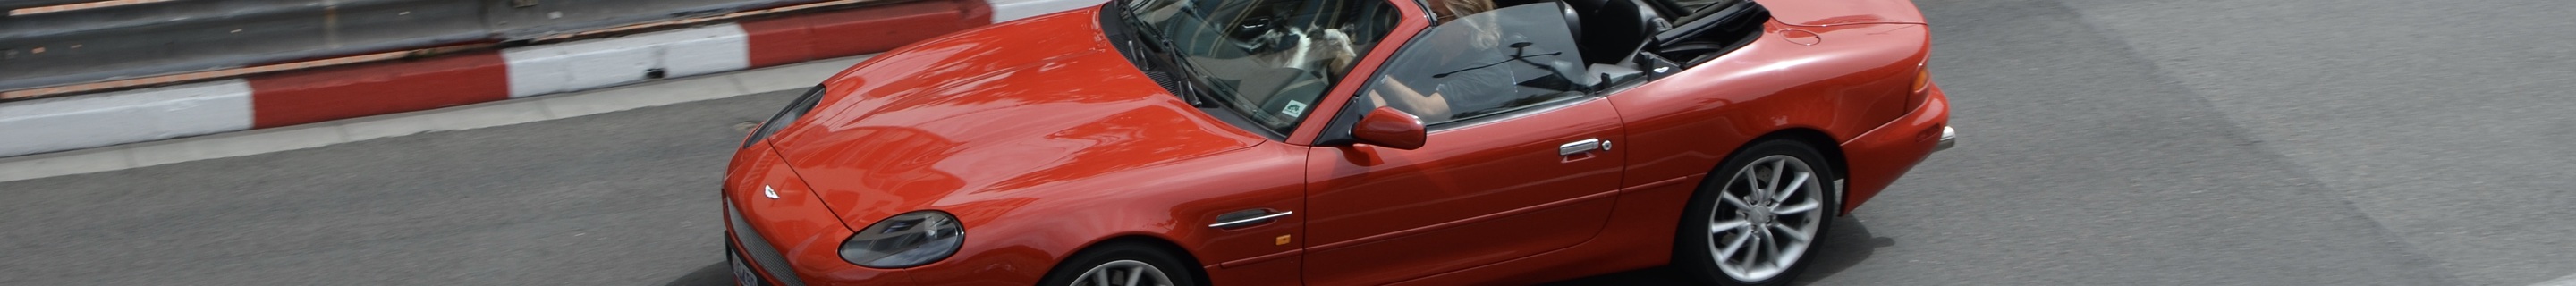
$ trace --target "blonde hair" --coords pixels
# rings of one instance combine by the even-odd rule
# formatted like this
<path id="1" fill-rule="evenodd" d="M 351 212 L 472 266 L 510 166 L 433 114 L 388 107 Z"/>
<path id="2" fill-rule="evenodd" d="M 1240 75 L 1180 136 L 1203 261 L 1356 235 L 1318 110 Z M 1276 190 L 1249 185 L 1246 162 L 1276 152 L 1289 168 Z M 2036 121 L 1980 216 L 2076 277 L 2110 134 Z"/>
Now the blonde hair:
<path id="1" fill-rule="evenodd" d="M 1429 2 L 1439 23 L 1446 24 L 1463 17 L 1496 10 L 1496 5 L 1490 0 L 1425 0 Z M 1502 38 L 1502 34 L 1499 28 L 1492 21 L 1469 22 L 1464 26 L 1472 26 L 1473 32 L 1468 44 L 1480 49 L 1490 49 L 1498 47 Z M 1445 34 L 1454 32 L 1442 32 Z"/>
<path id="2" fill-rule="evenodd" d="M 1444 23 L 1457 18 L 1496 9 L 1495 4 L 1489 0 L 1427 0 L 1436 16 L 1437 20 Z"/>

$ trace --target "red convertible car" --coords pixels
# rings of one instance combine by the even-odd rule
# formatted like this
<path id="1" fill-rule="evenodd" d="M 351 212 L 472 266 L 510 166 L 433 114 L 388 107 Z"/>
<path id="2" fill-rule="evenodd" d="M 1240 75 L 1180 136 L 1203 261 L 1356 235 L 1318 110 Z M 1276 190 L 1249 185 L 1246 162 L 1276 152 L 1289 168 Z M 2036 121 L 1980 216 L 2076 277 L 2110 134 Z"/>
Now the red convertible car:
<path id="1" fill-rule="evenodd" d="M 932 39 L 882 54 L 826 80 L 756 129 L 733 158 L 722 188 L 730 259 L 739 283 L 747 285 L 1224 285 L 1529 284 L 1664 266 L 1717 285 L 1777 285 L 1794 279 L 1833 221 L 1882 191 L 1928 155 L 1953 144 L 1947 99 L 1926 72 L 1930 30 L 1908 0 L 1787 1 L 1783 0 L 1119 0 L 1106 5 L 999 24 Z"/>

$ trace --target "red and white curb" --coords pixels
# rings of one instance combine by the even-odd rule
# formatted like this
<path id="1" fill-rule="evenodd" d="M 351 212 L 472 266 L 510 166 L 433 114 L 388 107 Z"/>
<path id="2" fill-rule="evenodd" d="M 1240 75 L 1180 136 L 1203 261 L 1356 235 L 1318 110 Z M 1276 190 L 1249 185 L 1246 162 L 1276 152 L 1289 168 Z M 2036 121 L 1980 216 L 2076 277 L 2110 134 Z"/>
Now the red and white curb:
<path id="1" fill-rule="evenodd" d="M 64 165 L 63 158 L 81 157 L 78 150 L 201 135 L 287 127 L 352 118 L 437 109 L 550 94 L 590 90 L 657 80 L 719 73 L 870 54 L 940 35 L 982 25 L 1096 5 L 1106 0 L 933 0 L 754 20 L 599 39 L 444 56 L 421 60 L 328 68 L 136 90 L 0 103 L 0 158 L 0 181 L 165 164 L 171 160 L 142 160 L 128 153 L 121 168 Z M 736 78 L 736 88 L 748 89 L 757 78 Z M 791 84 L 810 85 L 821 79 L 816 76 Z M 844 62 L 822 74 L 849 66 Z"/>

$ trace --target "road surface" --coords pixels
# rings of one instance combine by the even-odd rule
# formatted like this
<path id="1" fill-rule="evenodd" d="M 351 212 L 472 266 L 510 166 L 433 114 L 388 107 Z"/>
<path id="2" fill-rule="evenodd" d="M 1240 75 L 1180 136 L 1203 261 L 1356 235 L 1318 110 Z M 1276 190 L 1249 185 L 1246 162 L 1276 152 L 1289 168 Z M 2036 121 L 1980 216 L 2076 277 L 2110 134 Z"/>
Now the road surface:
<path id="1" fill-rule="evenodd" d="M 2214 0 L 1918 0 L 1936 27 L 1935 76 L 1953 96 L 1961 147 L 1937 155 L 1832 230 L 1804 282 L 1816 285 L 2569 285 L 2576 266 L 2576 160 L 2576 48 L 2576 1 Z M 311 149 L 91 174 L 0 183 L 0 285 L 718 285 L 726 282 L 714 188 L 742 125 L 769 114 L 793 95 L 773 93 L 491 128 L 389 138 Z M 1558 282 L 1563 285 L 1679 285 L 1668 272 L 1649 270 Z"/>

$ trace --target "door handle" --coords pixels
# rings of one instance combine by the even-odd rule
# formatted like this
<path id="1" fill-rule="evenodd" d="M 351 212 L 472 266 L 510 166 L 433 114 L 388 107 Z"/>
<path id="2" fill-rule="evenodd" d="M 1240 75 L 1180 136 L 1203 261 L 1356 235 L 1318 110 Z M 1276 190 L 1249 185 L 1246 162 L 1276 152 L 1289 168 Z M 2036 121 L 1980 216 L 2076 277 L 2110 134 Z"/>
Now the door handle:
<path id="1" fill-rule="evenodd" d="M 1230 229 L 1261 224 L 1272 221 L 1293 214 L 1293 211 L 1283 211 L 1274 213 L 1267 209 L 1247 209 L 1223 214 L 1216 217 L 1218 222 L 1207 226 L 1212 228 L 1225 229 Z"/>
<path id="2" fill-rule="evenodd" d="M 1592 138 L 1563 144 L 1559 146 L 1558 151 L 1561 156 L 1572 156 L 1578 154 L 1589 152 L 1610 150 L 1611 146 L 1610 141 L 1602 140 L 1596 138 Z"/>

